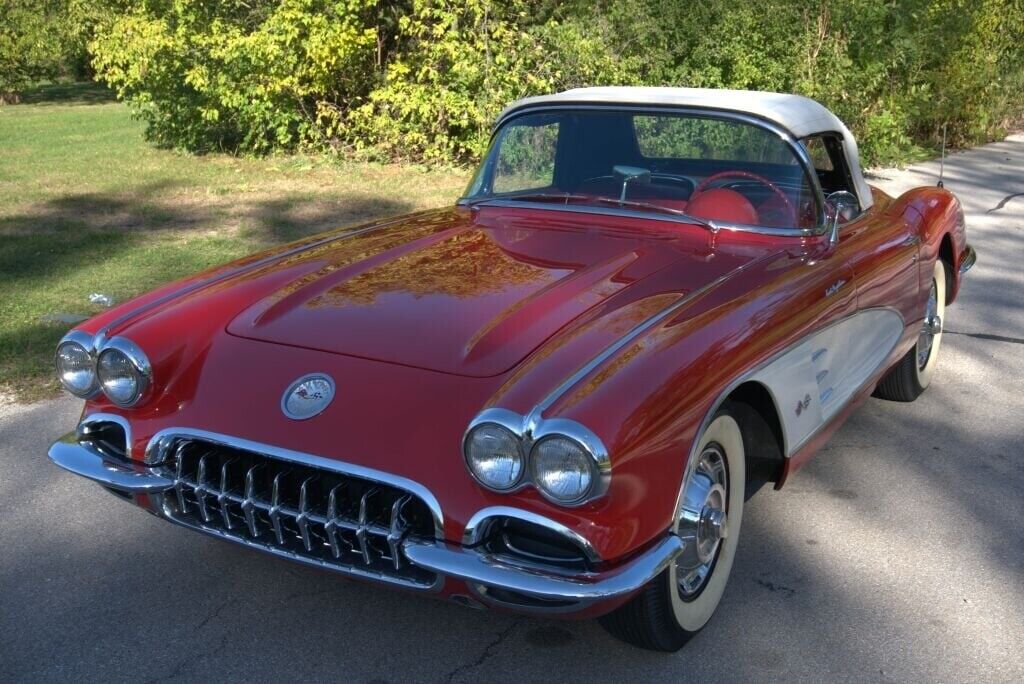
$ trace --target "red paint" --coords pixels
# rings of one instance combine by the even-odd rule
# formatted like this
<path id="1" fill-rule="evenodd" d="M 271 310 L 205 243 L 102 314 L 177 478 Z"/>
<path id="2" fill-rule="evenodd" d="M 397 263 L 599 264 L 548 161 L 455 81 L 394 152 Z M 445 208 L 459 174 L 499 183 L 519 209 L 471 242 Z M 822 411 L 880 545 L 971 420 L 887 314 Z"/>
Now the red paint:
<path id="1" fill-rule="evenodd" d="M 349 238 L 344 234 L 252 269 L 260 255 L 210 272 L 229 276 L 140 312 L 109 332 L 129 337 L 148 353 L 154 367 L 155 393 L 132 411 L 118 409 L 99 397 L 86 410 L 121 414 L 131 422 L 137 458 L 155 431 L 170 427 L 199 428 L 380 469 L 415 480 L 431 490 L 443 506 L 446 539 L 458 542 L 468 518 L 485 506 L 512 505 L 547 516 L 581 533 L 609 562 L 623 558 L 664 532 L 671 520 L 688 450 L 704 417 L 731 381 L 822 325 L 863 308 L 886 305 L 904 312 L 907 332 L 885 366 L 899 360 L 916 338 L 926 294 L 919 286 L 948 234 L 958 259 L 965 244 L 959 203 L 946 190 L 917 189 L 894 201 L 878 191 L 869 215 L 845 228 L 838 249 L 830 250 L 825 237 L 781 237 L 723 231 L 714 236 L 703 227 L 663 221 L 523 208 L 447 209 L 415 215 Z M 614 470 L 608 496 L 575 510 L 556 507 L 530 489 L 508 496 L 479 488 L 465 471 L 459 445 L 468 421 L 485 406 L 499 406 L 525 414 L 595 355 L 650 316 L 717 279 L 719 284 L 686 302 L 671 318 L 649 330 L 561 397 L 545 414 L 574 419 L 591 428 L 609 448 Z M 300 423 L 286 419 L 279 407 L 282 392 L 296 377 L 314 371 L 330 373 L 339 393 L 325 413 Z M 185 284 L 200 282 L 197 276 L 111 310 L 81 326 L 89 333 Z M 791 462 L 798 467 L 848 414 L 848 409 Z M 855 284 L 828 298 L 822 293 L 841 278 Z M 953 263 L 953 293 L 960 278 Z"/>

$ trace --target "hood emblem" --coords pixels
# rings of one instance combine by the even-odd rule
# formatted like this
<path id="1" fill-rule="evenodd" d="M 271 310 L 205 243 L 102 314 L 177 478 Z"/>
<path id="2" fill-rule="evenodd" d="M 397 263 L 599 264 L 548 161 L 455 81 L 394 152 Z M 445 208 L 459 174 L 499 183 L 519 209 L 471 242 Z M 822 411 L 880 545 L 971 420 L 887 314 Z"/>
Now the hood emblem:
<path id="1" fill-rule="evenodd" d="M 334 398 L 335 390 L 335 383 L 331 377 L 322 373 L 315 373 L 300 377 L 291 384 L 284 393 L 281 400 L 281 410 L 289 418 L 296 420 L 303 420 L 314 417 L 324 411 Z"/>

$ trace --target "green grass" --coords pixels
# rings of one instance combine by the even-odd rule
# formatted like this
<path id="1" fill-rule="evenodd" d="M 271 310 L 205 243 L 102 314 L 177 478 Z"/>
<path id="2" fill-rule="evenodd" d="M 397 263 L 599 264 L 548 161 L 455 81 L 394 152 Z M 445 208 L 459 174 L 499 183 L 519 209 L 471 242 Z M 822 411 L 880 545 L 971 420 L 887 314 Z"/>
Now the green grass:
<path id="1" fill-rule="evenodd" d="M 219 155 L 193 156 L 155 148 L 144 140 L 142 125 L 132 119 L 127 109 L 93 84 L 50 86 L 24 94 L 21 105 L 0 106 L 0 391 L 24 401 L 52 396 L 59 390 L 52 373 L 52 348 L 70 326 L 45 322 L 44 316 L 60 313 L 88 316 L 101 310 L 87 300 L 91 292 L 109 293 L 120 301 L 173 279 L 265 247 L 351 223 L 452 203 L 468 181 L 465 174 L 403 166 L 348 163 L 326 158 L 297 156 L 251 159 Z"/>

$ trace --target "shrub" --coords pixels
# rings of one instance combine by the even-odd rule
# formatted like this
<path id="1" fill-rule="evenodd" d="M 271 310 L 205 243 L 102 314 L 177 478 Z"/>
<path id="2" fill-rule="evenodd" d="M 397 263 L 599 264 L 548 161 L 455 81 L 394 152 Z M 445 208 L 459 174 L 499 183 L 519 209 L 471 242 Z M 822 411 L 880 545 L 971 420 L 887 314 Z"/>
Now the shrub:
<path id="1" fill-rule="evenodd" d="M 755 4 L 729 0 L 618 2 L 611 0 L 230 0 L 137 0 L 102 28 L 92 46 L 95 69 L 147 122 L 150 136 L 160 144 L 200 151 L 214 149 L 259 153 L 302 146 L 339 149 L 347 153 L 438 164 L 470 162 L 484 152 L 493 118 L 511 99 L 582 85 L 629 84 L 706 86 L 799 92 L 813 97 L 832 109 L 856 132 L 867 164 L 905 159 L 934 144 L 944 123 L 955 145 L 990 139 L 1024 117 L 1024 9 L 1019 0 L 769 0 Z"/>

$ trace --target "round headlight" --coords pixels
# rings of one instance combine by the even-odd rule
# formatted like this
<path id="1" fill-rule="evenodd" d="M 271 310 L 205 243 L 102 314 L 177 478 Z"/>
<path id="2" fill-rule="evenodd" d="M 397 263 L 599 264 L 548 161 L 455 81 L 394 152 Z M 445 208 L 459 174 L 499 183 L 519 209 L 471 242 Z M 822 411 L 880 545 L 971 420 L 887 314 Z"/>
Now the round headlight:
<path id="1" fill-rule="evenodd" d="M 484 423 L 472 429 L 465 441 L 465 458 L 467 466 L 473 476 L 484 486 L 497 491 L 506 491 L 513 488 L 521 480 L 524 469 L 522 450 L 518 437 L 508 429 L 493 423 Z"/>
<path id="2" fill-rule="evenodd" d="M 58 376 L 63 386 L 71 393 L 80 397 L 85 397 L 93 393 L 96 388 L 96 375 L 93 360 L 89 351 L 80 342 L 66 341 L 58 345 L 55 359 Z"/>
<path id="3" fill-rule="evenodd" d="M 562 436 L 545 437 L 534 446 L 531 456 L 531 471 L 534 484 L 548 497 L 558 503 L 569 504 L 581 501 L 589 494 L 594 483 L 598 476 L 596 462 L 590 453 L 576 441 Z"/>
<path id="4" fill-rule="evenodd" d="M 148 360 L 138 347 L 124 338 L 114 338 L 108 342 L 105 348 L 100 352 L 97 362 L 97 375 L 100 386 L 108 399 L 119 406 L 128 407 L 138 402 L 145 392 L 149 384 L 150 368 Z"/>

